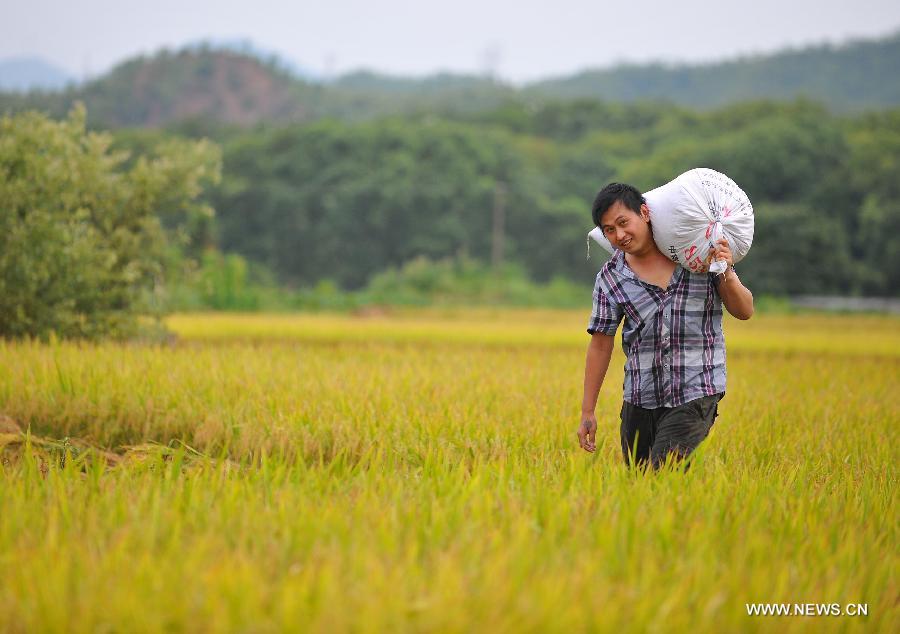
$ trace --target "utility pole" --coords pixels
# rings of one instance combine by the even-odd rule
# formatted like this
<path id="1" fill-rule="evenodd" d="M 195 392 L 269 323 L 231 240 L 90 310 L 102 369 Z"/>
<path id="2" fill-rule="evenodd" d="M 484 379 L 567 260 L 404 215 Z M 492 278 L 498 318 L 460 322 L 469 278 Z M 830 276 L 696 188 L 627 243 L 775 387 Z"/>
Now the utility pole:
<path id="1" fill-rule="evenodd" d="M 482 52 L 481 59 L 484 75 L 488 79 L 496 82 L 498 79 L 498 71 L 502 56 L 502 48 L 499 43 L 493 42 L 486 47 Z"/>
<path id="2" fill-rule="evenodd" d="M 492 241 L 492 265 L 495 270 L 499 269 L 503 262 L 504 251 L 505 227 L 505 207 L 507 190 L 505 182 L 495 181 L 494 194 L 493 220 Z"/>

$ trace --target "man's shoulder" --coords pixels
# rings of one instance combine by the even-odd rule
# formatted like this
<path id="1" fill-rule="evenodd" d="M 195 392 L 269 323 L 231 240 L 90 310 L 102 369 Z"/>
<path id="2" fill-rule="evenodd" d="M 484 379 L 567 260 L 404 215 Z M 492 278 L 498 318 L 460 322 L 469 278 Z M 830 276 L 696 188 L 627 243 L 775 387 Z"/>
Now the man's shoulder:
<path id="1" fill-rule="evenodd" d="M 597 274 L 595 279 L 594 290 L 594 295 L 601 294 L 605 295 L 608 301 L 616 303 L 623 301 L 623 285 L 625 276 L 623 274 L 620 260 L 622 255 L 621 251 L 616 251 L 611 258 L 604 263 Z"/>

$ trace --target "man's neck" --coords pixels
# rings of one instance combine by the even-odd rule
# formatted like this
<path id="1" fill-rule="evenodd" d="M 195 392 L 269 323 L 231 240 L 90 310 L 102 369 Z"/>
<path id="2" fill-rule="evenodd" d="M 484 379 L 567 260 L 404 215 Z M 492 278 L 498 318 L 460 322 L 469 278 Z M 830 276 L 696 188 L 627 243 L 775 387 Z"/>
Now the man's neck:
<path id="1" fill-rule="evenodd" d="M 635 253 L 626 253 L 625 256 L 629 263 L 637 263 L 638 265 L 645 264 L 651 264 L 659 261 L 662 259 L 670 261 L 658 248 L 653 240 L 643 251 Z"/>
<path id="2" fill-rule="evenodd" d="M 625 254 L 625 262 L 640 280 L 666 290 L 671 282 L 672 277 L 676 268 L 676 264 L 662 253 L 654 244 L 654 249 L 648 249 L 641 253 Z"/>

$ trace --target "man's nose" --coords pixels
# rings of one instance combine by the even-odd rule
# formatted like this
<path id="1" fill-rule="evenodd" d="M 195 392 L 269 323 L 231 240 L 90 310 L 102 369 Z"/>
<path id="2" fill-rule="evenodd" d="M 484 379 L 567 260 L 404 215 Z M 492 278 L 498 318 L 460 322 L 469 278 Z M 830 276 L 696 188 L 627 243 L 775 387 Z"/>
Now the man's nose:
<path id="1" fill-rule="evenodd" d="M 625 236 L 625 234 L 624 230 L 620 228 L 616 228 L 616 239 L 617 241 L 621 241 Z"/>

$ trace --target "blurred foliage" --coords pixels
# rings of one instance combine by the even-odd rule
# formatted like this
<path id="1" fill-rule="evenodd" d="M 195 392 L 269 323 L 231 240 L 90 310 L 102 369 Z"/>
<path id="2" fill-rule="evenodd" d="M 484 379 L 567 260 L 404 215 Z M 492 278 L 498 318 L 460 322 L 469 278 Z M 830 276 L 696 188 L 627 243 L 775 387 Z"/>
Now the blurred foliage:
<path id="1" fill-rule="evenodd" d="M 212 209 L 200 199 L 201 188 L 219 178 L 220 150 L 210 143 L 167 139 L 126 167 L 127 154 L 111 150 L 111 135 L 86 132 L 84 108 L 76 107 L 65 120 L 56 122 L 34 112 L 0 119 L 0 267 L 0 336 L 77 337 L 123 336 L 135 333 L 138 314 L 158 308 L 154 296 L 170 267 L 177 266 L 184 248 L 189 248 L 212 215 Z"/>
<path id="2" fill-rule="evenodd" d="M 543 179 L 509 133 L 484 131 L 452 122 L 387 120 L 350 126 L 334 122 L 271 129 L 238 137 L 225 145 L 227 174 L 212 201 L 221 212 L 219 221 L 222 248 L 236 251 L 273 269 L 284 283 L 296 286 L 310 285 L 326 276 L 345 288 L 361 288 L 376 271 L 425 255 L 436 260 L 462 253 L 485 259 L 491 248 L 492 212 L 497 187 L 508 184 L 505 204 L 514 220 L 533 225 L 552 212 L 542 192 Z M 510 252 L 536 241 L 533 232 L 510 233 Z"/>
<path id="3" fill-rule="evenodd" d="M 559 277 L 546 284 L 534 283 L 519 265 L 509 264 L 496 268 L 465 257 L 450 257 L 436 262 L 420 256 L 399 267 L 389 268 L 375 275 L 366 287 L 353 291 L 344 290 L 331 279 L 323 278 L 312 285 L 297 289 L 279 287 L 265 268 L 234 254 L 225 255 L 211 249 L 205 253 L 195 274 L 183 278 L 168 289 L 167 306 L 174 311 L 219 310 L 234 311 L 349 310 L 395 306 L 542 306 L 584 308 L 591 303 L 582 286 Z"/>
<path id="4" fill-rule="evenodd" d="M 282 284 L 306 288 L 326 277 L 345 289 L 363 289 L 379 271 L 422 257 L 437 260 L 460 256 L 488 263 L 492 258 L 493 216 L 500 188 L 504 220 L 504 261 L 516 263 L 537 283 L 559 277 L 589 285 L 602 260 L 602 250 L 589 262 L 584 257 L 591 199 L 610 180 L 629 182 L 647 192 L 695 166 L 711 167 L 732 176 L 750 196 L 758 216 L 754 247 L 740 266 L 742 279 L 760 293 L 800 294 L 897 295 L 900 260 L 898 168 L 900 161 L 900 110 L 846 117 L 834 116 L 817 103 L 802 100 L 784 104 L 765 102 L 739 104 L 704 114 L 664 105 L 643 104 L 632 110 L 619 104 L 579 101 L 525 109 L 507 107 L 454 120 L 425 116 L 350 124 L 334 121 L 257 129 L 228 135 L 223 141 L 225 177 L 209 198 L 218 211 L 218 247 L 267 266 Z"/>
<path id="5" fill-rule="evenodd" d="M 545 284 L 535 284 L 520 266 L 513 264 L 492 268 L 477 261 L 465 258 L 450 258 L 435 262 L 420 256 L 401 267 L 384 271 L 375 276 L 361 295 L 362 303 L 421 305 L 489 305 L 583 307 L 588 304 L 583 288 L 572 282 L 558 277 Z"/>
<path id="6" fill-rule="evenodd" d="M 584 257 L 591 199 L 602 185 L 618 179 L 648 190 L 697 165 L 730 174 L 749 194 L 757 214 L 754 247 L 738 266 L 742 279 L 758 296 L 822 294 L 896 296 L 900 287 L 900 109 L 839 117 L 813 101 L 743 103 L 704 113 L 664 104 L 625 105 L 581 100 L 523 106 L 506 102 L 493 110 L 442 116 L 423 114 L 350 123 L 334 120 L 240 128 L 186 121 L 167 130 L 121 129 L 112 134 L 88 132 L 83 108 L 58 123 L 34 112 L 3 118 L 0 146 L 0 230 L 0 331 L 5 335 L 97 336 L 132 332 L 136 313 L 201 308 L 236 310 L 355 307 L 383 303 L 437 303 L 589 305 L 589 288 L 605 254 L 595 244 L 590 261 Z M 500 254 L 501 266 L 487 266 Z"/>

